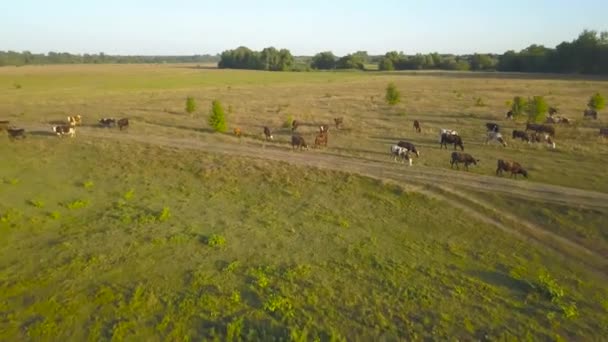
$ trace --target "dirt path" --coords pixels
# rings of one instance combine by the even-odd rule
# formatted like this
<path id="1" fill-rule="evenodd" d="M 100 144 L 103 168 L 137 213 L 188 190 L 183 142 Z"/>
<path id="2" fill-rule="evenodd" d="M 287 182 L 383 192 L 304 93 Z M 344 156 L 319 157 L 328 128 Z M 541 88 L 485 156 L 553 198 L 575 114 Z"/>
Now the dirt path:
<path id="1" fill-rule="evenodd" d="M 597 273 L 608 276 L 608 257 L 524 220 L 491 205 L 472 198 L 458 188 L 470 189 L 481 192 L 506 194 L 515 197 L 550 203 L 579 207 L 608 209 L 608 194 L 553 185 L 471 174 L 414 165 L 410 167 L 395 163 L 387 156 L 386 161 L 360 158 L 352 156 L 338 155 L 320 151 L 293 152 L 288 146 L 279 144 L 263 144 L 256 140 L 243 139 L 242 143 L 210 141 L 196 138 L 176 138 L 158 135 L 142 135 L 131 132 L 127 133 L 83 127 L 78 133 L 89 137 L 136 142 L 169 147 L 191 149 L 214 153 L 237 155 L 246 157 L 285 162 L 296 165 L 360 174 L 372 178 L 391 181 L 434 198 L 445 201 L 469 215 L 513 235 L 552 249 L 569 258 L 577 261 Z"/>

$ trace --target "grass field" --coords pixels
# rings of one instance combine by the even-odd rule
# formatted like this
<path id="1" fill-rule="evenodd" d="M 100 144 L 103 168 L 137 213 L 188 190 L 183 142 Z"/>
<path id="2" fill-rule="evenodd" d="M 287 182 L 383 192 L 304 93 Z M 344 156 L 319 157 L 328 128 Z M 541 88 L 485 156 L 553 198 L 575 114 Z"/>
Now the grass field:
<path id="1" fill-rule="evenodd" d="M 29 130 L 25 140 L 0 144 L 0 340 L 142 341 L 215 339 L 220 340 L 599 340 L 608 335 L 608 230 L 608 175 L 605 171 L 608 143 L 597 136 L 598 128 L 607 122 L 601 113 L 599 122 L 582 121 L 582 110 L 592 92 L 608 93 L 608 83 L 600 79 L 534 78 L 528 75 L 349 72 L 279 73 L 216 70 L 170 65 L 60 66 L 0 68 L 0 118 Z M 524 124 L 504 121 L 505 102 L 515 96 L 543 95 L 575 124 L 557 128 L 557 150 L 509 141 L 509 146 L 484 145 L 485 121 L 497 121 L 508 131 Z M 329 148 L 293 153 L 287 143 L 292 131 L 281 126 L 290 116 L 305 123 L 298 130 L 312 143 L 317 125 L 344 116 L 344 130 L 330 130 Z M 449 151 L 438 149 L 438 128 L 454 128 L 462 134 L 466 150 L 482 161 L 468 172 L 449 169 Z M 242 139 L 211 132 L 205 122 L 212 99 L 223 101 L 230 129 L 240 127 L 246 135 Z M 387 153 L 389 145 L 403 138 L 420 145 L 421 155 L 411 168 L 391 161 Z M 51 137 L 49 123 L 74 114 L 83 114 L 84 124 L 73 139 Z M 529 169 L 530 179 L 511 180 L 493 176 L 497 158 L 516 159 Z M 94 127 L 98 117 L 130 117 L 132 127 L 122 132 Z M 402 103 L 392 109 L 383 104 L 383 92 L 388 82 L 395 82 L 402 94 Z M 194 96 L 200 109 L 191 116 L 184 113 L 185 97 Z M 273 128 L 276 142 L 262 142 L 263 125 Z M 421 121 L 424 131 L 417 135 L 410 126 L 415 118 Z M 486 105 L 475 106 L 477 97 Z"/>

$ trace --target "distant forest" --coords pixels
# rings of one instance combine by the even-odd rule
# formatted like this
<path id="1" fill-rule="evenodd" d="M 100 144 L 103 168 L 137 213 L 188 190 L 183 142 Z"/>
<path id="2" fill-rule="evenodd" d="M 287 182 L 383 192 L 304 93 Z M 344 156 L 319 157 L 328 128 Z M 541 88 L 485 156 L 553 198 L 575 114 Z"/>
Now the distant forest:
<path id="1" fill-rule="evenodd" d="M 259 51 L 254 51 L 246 47 L 241 47 L 231 50 L 227 50 L 218 55 L 172 56 L 115 56 L 102 53 L 78 55 L 63 53 L 33 54 L 29 52 L 0 51 L 0 66 L 18 66 L 32 64 L 72 64 L 83 63 L 87 64 L 116 63 L 218 63 L 218 68 L 263 70 L 274 71 L 300 71 L 346 69 L 373 70 L 454 70 L 565 73 L 594 74 L 603 75 L 608 74 L 608 32 L 601 32 L 586 30 L 571 42 L 563 42 L 554 48 L 534 44 L 518 52 L 510 50 L 502 54 L 484 54 L 478 53 L 466 55 L 440 54 L 436 53 L 407 55 L 402 52 L 393 51 L 377 56 L 370 56 L 366 51 L 360 51 L 340 57 L 335 56 L 331 51 L 321 52 L 311 57 L 304 56 L 294 57 L 289 50 L 269 47 Z"/>
<path id="2" fill-rule="evenodd" d="M 55 64 L 111 64 L 144 63 L 217 63 L 219 60 L 219 56 L 215 55 L 170 56 L 131 56 L 107 55 L 103 53 L 95 54 L 82 54 L 84 55 L 66 53 L 50 52 L 47 54 L 34 54 L 28 51 L 21 52 L 7 51 L 0 51 L 0 66 L 13 66 L 32 65 Z"/>

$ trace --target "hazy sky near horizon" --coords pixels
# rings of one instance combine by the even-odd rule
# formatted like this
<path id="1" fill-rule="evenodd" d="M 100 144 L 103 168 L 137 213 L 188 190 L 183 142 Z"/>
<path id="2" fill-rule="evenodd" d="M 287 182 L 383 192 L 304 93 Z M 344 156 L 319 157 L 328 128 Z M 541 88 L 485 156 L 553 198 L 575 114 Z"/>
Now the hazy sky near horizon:
<path id="1" fill-rule="evenodd" d="M 552 47 L 563 41 L 572 41 L 583 29 L 608 30 L 608 0 L 534 0 L 486 1 L 470 0 L 400 1 L 396 0 L 376 1 L 307 0 L 301 1 L 253 0 L 212 1 L 200 0 L 115 0 L 93 1 L 71 0 L 21 0 L 0 2 L 0 50 L 30 51 L 36 53 L 56 52 L 155 55 L 215 54 L 227 49 L 245 46 L 257 50 L 270 46 L 290 49 L 294 55 L 307 55 L 330 50 L 339 56 L 362 49 L 372 54 L 382 54 L 391 50 L 403 51 L 408 54 L 433 52 L 462 54 L 475 52 L 500 53 L 510 49 L 519 50 L 534 43 Z"/>

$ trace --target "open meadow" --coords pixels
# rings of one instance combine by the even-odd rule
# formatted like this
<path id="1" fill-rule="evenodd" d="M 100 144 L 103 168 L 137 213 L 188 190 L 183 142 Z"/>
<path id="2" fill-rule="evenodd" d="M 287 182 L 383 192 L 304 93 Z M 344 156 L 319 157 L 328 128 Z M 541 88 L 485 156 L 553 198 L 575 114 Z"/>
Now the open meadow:
<path id="1" fill-rule="evenodd" d="M 0 119 L 26 130 L 26 139 L 10 141 L 4 131 L 0 137 L 0 340 L 72 341 L 321 340 L 599 340 L 608 335 L 608 139 L 598 137 L 599 128 L 608 126 L 608 112 L 600 113 L 599 120 L 585 120 L 582 113 L 591 94 L 608 94 L 608 81 L 598 78 L 519 74 L 427 72 L 271 72 L 223 70 L 193 65 L 61 65 L 0 68 Z M 525 120 L 506 121 L 507 100 L 540 95 L 573 123 L 556 126 L 555 149 L 510 139 L 512 129 L 525 129 Z M 481 161 L 467 171 L 450 169 L 451 148 L 440 150 L 438 133 L 442 127 L 459 131 L 466 151 Z M 312 145 L 320 124 L 330 124 L 328 147 L 292 152 L 290 120 L 300 121 L 299 133 Z M 393 161 L 388 149 L 401 139 L 415 143 L 421 153 L 411 166 Z M 529 178 L 496 177 L 496 159 L 517 160 L 529 171 Z M 223 103 L 229 130 L 215 134 L 206 122 L 213 99 Z M 54 136 L 51 125 L 79 113 L 84 119 L 74 138 Z M 486 122 L 498 122 L 507 139 L 507 146 L 485 141 Z M 129 129 L 101 128 L 96 121 L 105 117 L 130 118 Z M 385 87 L 392 81 L 401 93 L 401 103 L 390 108 L 384 101 Z M 190 115 L 184 110 L 187 96 L 194 97 L 198 109 Z M 265 142 L 263 126 L 271 127 L 275 140 Z M 335 117 L 345 118 L 341 130 L 332 126 Z M 411 125 L 419 119 L 423 131 L 417 134 Z M 231 134 L 237 126 L 244 133 L 240 139 Z"/>

